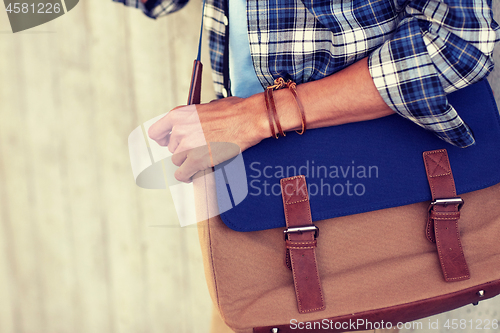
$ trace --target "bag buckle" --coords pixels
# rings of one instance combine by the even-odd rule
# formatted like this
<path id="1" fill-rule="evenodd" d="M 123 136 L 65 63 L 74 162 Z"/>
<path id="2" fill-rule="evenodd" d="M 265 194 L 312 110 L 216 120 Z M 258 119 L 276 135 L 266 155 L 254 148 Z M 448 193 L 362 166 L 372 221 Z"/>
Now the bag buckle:
<path id="1" fill-rule="evenodd" d="M 429 211 L 436 205 L 443 205 L 441 206 L 453 205 L 458 204 L 458 211 L 460 211 L 464 204 L 464 200 L 462 198 L 458 197 L 457 198 L 453 198 L 437 199 L 431 202 L 429 207 Z"/>
<path id="2" fill-rule="evenodd" d="M 288 238 L 288 234 L 291 233 L 298 233 L 302 234 L 304 232 L 313 231 L 315 232 L 314 236 L 315 240 L 319 235 L 319 229 L 317 226 L 313 225 L 312 226 L 294 227 L 284 230 L 284 240 L 286 241 Z"/>

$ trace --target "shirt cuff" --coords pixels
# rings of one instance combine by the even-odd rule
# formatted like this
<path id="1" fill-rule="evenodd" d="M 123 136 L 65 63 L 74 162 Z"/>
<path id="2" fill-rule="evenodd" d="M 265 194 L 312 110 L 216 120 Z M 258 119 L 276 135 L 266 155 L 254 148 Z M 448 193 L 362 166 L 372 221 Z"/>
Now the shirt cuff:
<path id="1" fill-rule="evenodd" d="M 441 139 L 453 145 L 464 148 L 473 145 L 475 141 L 471 131 L 459 116 L 453 106 L 449 104 L 444 90 L 422 38 L 415 38 L 420 27 L 412 25 L 412 20 L 408 20 L 406 29 L 399 30 L 401 35 L 386 42 L 369 56 L 369 69 L 375 85 L 385 102 L 397 113 L 424 128 L 433 132 Z"/>

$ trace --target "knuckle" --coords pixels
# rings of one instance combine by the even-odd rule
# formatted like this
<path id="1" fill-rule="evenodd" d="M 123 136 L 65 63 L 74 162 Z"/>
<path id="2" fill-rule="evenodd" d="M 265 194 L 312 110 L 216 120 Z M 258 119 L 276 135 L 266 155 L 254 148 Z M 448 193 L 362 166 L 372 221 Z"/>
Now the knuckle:
<path id="1" fill-rule="evenodd" d="M 179 155 L 173 155 L 171 159 L 172 163 L 177 166 L 178 166 L 178 167 L 182 165 L 182 160 Z"/>
<path id="2" fill-rule="evenodd" d="M 197 153 L 190 156 L 190 162 L 191 160 L 194 164 L 198 165 L 203 161 L 203 157 L 199 154 Z"/>
<path id="3" fill-rule="evenodd" d="M 174 174 L 174 176 L 177 180 L 181 182 L 185 182 L 187 181 L 186 177 L 183 172 L 178 169 Z"/>

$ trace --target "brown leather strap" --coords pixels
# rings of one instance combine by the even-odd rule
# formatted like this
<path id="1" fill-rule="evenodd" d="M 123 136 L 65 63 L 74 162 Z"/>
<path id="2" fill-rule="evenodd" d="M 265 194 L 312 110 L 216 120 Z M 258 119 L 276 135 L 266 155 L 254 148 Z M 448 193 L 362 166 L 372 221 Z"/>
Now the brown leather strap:
<path id="1" fill-rule="evenodd" d="M 274 120 L 274 121 L 277 127 L 279 134 L 284 137 L 286 135 L 283 131 L 280 123 L 279 120 L 274 100 L 273 89 L 271 86 L 266 89 L 267 91 L 269 101 L 267 105 L 268 105 L 268 112 L 273 114 Z M 269 109 L 269 105 L 270 107 L 270 112 Z"/>
<path id="2" fill-rule="evenodd" d="M 292 94 L 294 98 L 300 114 L 301 118 L 301 124 L 302 126 L 301 131 L 296 131 L 297 133 L 301 135 L 305 133 L 307 125 L 304 108 L 298 96 L 296 89 L 296 83 L 291 80 L 287 80 L 286 84 Z"/>
<path id="3" fill-rule="evenodd" d="M 277 139 L 280 137 L 276 133 L 274 126 L 273 116 L 273 112 L 271 108 L 268 95 L 270 90 L 268 89 L 267 88 L 264 92 L 265 101 L 266 107 L 266 109 L 268 113 L 268 118 L 272 135 L 272 136 Z"/>
<path id="4" fill-rule="evenodd" d="M 281 179 L 281 186 L 286 222 L 288 228 L 285 232 L 286 245 L 289 256 L 292 270 L 299 313 L 305 313 L 324 310 L 325 307 L 317 265 L 315 250 L 316 244 L 317 228 L 313 225 L 311 215 L 306 183 L 304 175 L 295 177 L 285 178 Z"/>
<path id="5" fill-rule="evenodd" d="M 203 66 L 201 62 L 197 60 L 194 60 L 191 83 L 189 93 L 187 104 L 190 105 L 196 104 L 200 104 L 201 100 L 201 90 L 202 76 L 202 72 Z"/>
<path id="6" fill-rule="evenodd" d="M 461 205 L 457 202 L 462 199 L 457 198 L 454 180 L 446 149 L 432 151 L 424 152 L 423 156 L 428 180 L 431 189 L 433 202 L 429 212 L 429 216 L 427 224 L 427 236 L 429 240 L 435 242 L 437 247 L 440 262 L 445 280 L 449 282 L 465 280 L 469 279 L 470 275 L 461 244 L 458 223 L 460 217 L 460 213 L 459 209 Z"/>

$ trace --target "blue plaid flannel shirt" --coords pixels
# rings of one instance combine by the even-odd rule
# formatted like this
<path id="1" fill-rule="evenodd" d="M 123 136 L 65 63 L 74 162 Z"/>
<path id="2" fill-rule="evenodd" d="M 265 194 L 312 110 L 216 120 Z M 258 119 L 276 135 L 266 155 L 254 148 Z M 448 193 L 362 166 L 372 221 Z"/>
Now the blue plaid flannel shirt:
<path id="1" fill-rule="evenodd" d="M 365 57 L 369 56 L 369 68 L 376 87 L 387 104 L 400 115 L 435 133 L 443 140 L 459 147 L 467 147 L 474 144 L 474 136 L 447 99 L 447 94 L 465 87 L 486 77 L 493 68 L 492 52 L 495 42 L 500 39 L 499 26 L 493 19 L 490 0 L 264 0 L 247 0 L 248 32 L 251 54 L 257 76 L 264 88 L 269 85 L 278 77 L 294 80 L 297 84 L 320 79 L 338 71 Z M 223 97 L 223 58 L 225 39 L 224 0 L 207 0 L 205 11 L 205 27 L 209 32 L 209 43 L 215 88 L 218 98 Z M 181 9 L 189 0 L 147 0 L 144 4 L 139 0 L 113 0 L 143 10 L 146 15 L 155 18 Z"/>

